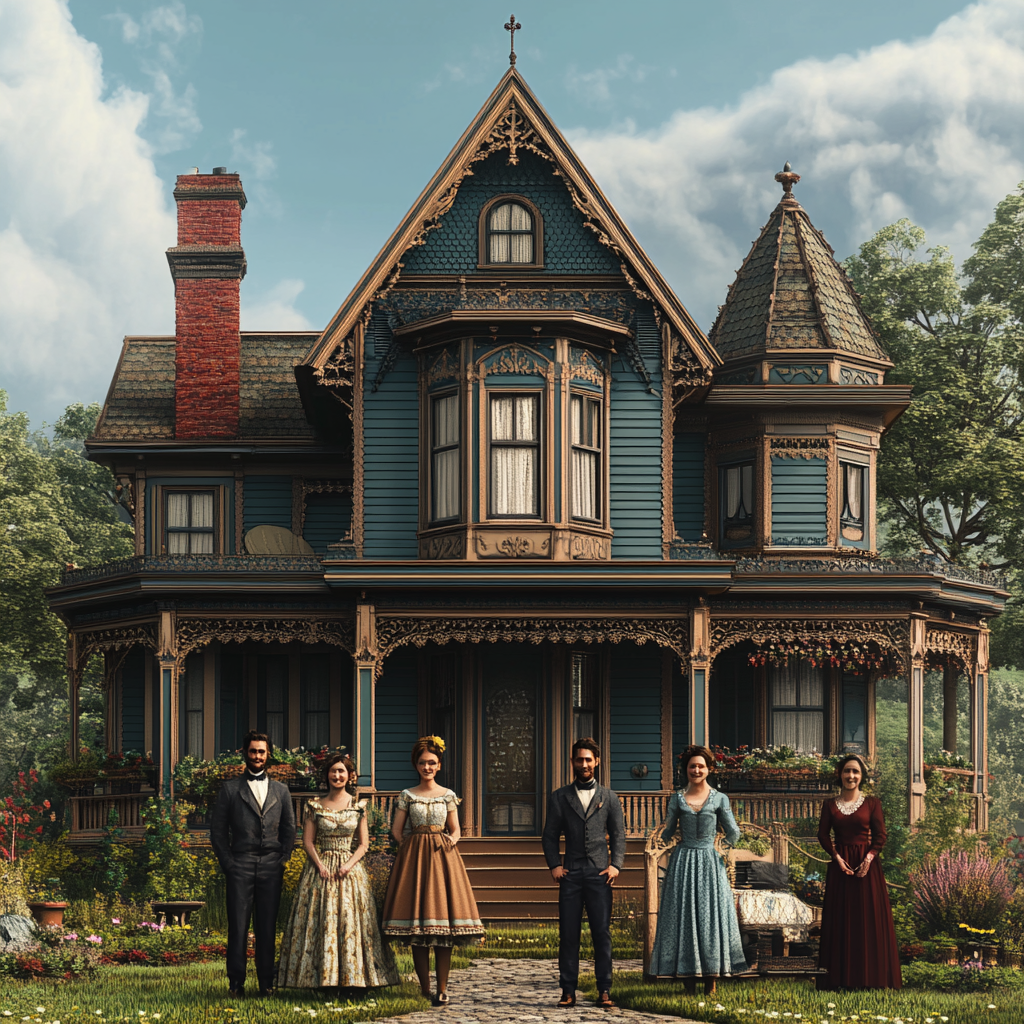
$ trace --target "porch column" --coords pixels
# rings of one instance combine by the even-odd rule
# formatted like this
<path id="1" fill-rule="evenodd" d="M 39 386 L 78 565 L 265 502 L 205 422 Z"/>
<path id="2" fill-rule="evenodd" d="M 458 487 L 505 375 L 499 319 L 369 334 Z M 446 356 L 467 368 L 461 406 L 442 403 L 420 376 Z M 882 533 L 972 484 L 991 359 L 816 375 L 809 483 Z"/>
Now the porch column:
<path id="1" fill-rule="evenodd" d="M 922 612 L 911 613 L 910 624 L 910 651 L 908 679 L 908 795 L 909 823 L 912 825 L 924 816 L 926 784 L 924 780 L 923 733 L 923 706 L 925 638 L 927 614 Z"/>
<path id="2" fill-rule="evenodd" d="M 988 771 L 987 726 L 989 667 L 989 629 L 983 625 L 977 637 L 974 662 L 970 668 L 971 674 L 970 690 L 971 700 L 971 731 L 970 754 L 974 767 L 973 790 L 976 802 L 976 827 L 980 832 L 988 829 Z"/>
<path id="3" fill-rule="evenodd" d="M 375 607 L 371 604 L 361 603 L 356 605 L 356 651 L 354 659 L 354 736 L 355 756 L 361 778 L 370 790 L 375 790 L 375 759 L 374 740 L 375 718 L 375 675 L 377 660 Z"/>
<path id="4" fill-rule="evenodd" d="M 79 692 L 82 672 L 79 666 L 78 637 L 74 633 L 69 631 L 67 641 L 67 665 L 69 692 L 70 716 L 70 726 L 69 753 L 72 761 L 77 761 L 79 757 L 80 744 L 79 731 Z"/>
<path id="5" fill-rule="evenodd" d="M 957 664 L 951 660 L 943 667 L 943 749 L 955 754 L 957 750 L 957 736 L 958 714 L 957 702 L 958 690 L 959 668 Z"/>
<path id="6" fill-rule="evenodd" d="M 172 774 L 177 755 L 178 737 L 178 683 L 179 670 L 176 642 L 176 614 L 172 609 L 160 610 L 158 641 L 158 667 L 159 675 L 156 706 L 154 712 L 156 728 L 157 748 L 154 752 L 154 759 L 157 765 L 158 788 L 162 795 L 169 798 L 173 796 Z"/>
<path id="7" fill-rule="evenodd" d="M 701 597 L 690 612 L 690 664 L 683 672 L 688 672 L 689 684 L 689 744 L 709 745 L 708 710 L 708 690 L 710 670 L 710 610 Z"/>

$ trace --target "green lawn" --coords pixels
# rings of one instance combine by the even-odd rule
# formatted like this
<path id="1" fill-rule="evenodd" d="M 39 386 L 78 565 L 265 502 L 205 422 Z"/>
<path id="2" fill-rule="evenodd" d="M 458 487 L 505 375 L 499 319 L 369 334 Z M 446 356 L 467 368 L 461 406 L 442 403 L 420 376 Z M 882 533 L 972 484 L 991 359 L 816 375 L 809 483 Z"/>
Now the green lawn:
<path id="1" fill-rule="evenodd" d="M 905 1024 L 978 1024 L 1020 1024 L 1024 1019 L 1024 991 L 1020 988 L 979 993 L 952 994 L 905 988 L 900 991 L 876 990 L 859 993 L 818 993 L 810 980 L 773 979 L 769 981 L 720 982 L 715 996 L 686 996 L 681 982 L 644 983 L 639 973 L 615 974 L 612 995 L 620 1006 L 654 1013 L 675 1015 L 717 1024 L 749 1024 L 753 1021 L 777 1020 L 805 1024 L 835 1024 L 842 1021 L 901 1021 Z M 596 995 L 593 977 L 581 979 L 581 989 Z"/>

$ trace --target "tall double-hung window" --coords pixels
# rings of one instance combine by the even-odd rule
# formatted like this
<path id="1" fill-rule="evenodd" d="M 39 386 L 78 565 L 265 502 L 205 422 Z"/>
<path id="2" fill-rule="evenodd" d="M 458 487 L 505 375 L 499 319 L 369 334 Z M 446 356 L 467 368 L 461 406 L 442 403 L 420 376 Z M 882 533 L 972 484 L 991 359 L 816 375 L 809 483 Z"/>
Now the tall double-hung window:
<path id="1" fill-rule="evenodd" d="M 165 546 L 167 554 L 212 554 L 215 550 L 215 496 L 213 490 L 190 491 L 174 491 L 166 492 L 165 519 Z"/>
<path id="2" fill-rule="evenodd" d="M 487 225 L 487 254 L 489 263 L 520 264 L 533 264 L 535 247 L 534 220 L 532 213 L 522 204 L 513 202 L 505 202 L 492 208 L 488 214 Z"/>
<path id="3" fill-rule="evenodd" d="M 571 472 L 570 477 L 571 499 L 571 514 L 574 519 L 599 520 L 601 516 L 600 485 L 602 432 L 601 427 L 601 400 L 592 396 L 572 395 L 570 408 L 571 430 Z"/>
<path id="4" fill-rule="evenodd" d="M 771 741 L 775 746 L 786 745 L 800 752 L 824 751 L 825 672 L 823 668 L 812 666 L 806 659 L 769 667 L 769 686 L 771 706 Z"/>
<path id="5" fill-rule="evenodd" d="M 723 467 L 720 472 L 720 501 L 724 539 L 729 540 L 745 539 L 752 536 L 753 530 L 754 500 L 754 467 L 753 460 Z"/>
<path id="6" fill-rule="evenodd" d="M 848 462 L 839 462 L 842 492 L 842 503 L 840 521 L 841 532 L 844 539 L 860 541 L 864 536 L 865 521 L 864 508 L 865 476 L 865 466 Z"/>
<path id="7" fill-rule="evenodd" d="M 460 405 L 458 393 L 433 398 L 431 409 L 431 521 L 438 522 L 457 520 L 460 515 Z"/>
<path id="8" fill-rule="evenodd" d="M 491 517 L 538 517 L 540 513 L 540 463 L 539 394 L 495 394 L 489 395 L 489 461 L 490 465 L 489 510 Z"/>

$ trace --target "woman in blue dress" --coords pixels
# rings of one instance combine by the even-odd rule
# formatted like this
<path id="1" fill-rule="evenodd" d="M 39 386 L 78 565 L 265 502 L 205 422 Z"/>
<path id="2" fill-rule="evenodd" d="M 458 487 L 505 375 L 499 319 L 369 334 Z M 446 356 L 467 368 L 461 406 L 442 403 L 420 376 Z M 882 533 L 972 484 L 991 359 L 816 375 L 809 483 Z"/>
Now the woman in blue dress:
<path id="1" fill-rule="evenodd" d="M 723 862 L 713 846 L 719 826 L 733 845 L 741 836 L 727 798 L 707 783 L 708 770 L 714 763 L 713 755 L 703 746 L 690 746 L 684 755 L 688 785 L 670 798 L 663 836 L 668 842 L 679 828 L 680 842 L 672 852 L 662 886 L 657 929 L 649 970 L 650 974 L 684 977 L 688 991 L 695 992 L 697 977 L 704 979 L 707 994 L 714 992 L 715 978 L 747 971 L 731 886 Z"/>

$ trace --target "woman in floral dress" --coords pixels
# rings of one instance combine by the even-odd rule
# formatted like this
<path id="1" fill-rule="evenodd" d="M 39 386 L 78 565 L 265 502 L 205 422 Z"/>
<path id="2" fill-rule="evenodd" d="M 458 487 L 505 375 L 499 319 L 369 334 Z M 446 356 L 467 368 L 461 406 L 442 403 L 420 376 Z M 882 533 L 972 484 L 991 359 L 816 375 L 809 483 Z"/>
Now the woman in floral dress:
<path id="1" fill-rule="evenodd" d="M 367 801 L 355 801 L 357 768 L 347 755 L 337 754 L 328 760 L 323 770 L 329 789 L 328 795 L 308 801 L 302 840 L 307 857 L 282 941 L 277 983 L 283 987 L 306 988 L 328 987 L 365 988 L 397 984 L 399 980 L 390 949 L 382 940 L 368 877 L 362 860 L 370 844 L 366 817 Z"/>
<path id="2" fill-rule="evenodd" d="M 461 834 L 457 814 L 458 796 L 436 783 L 445 744 L 438 736 L 422 737 L 413 747 L 411 760 L 420 778 L 419 786 L 401 791 L 391 830 L 400 847 L 390 878 L 383 911 L 383 930 L 389 937 L 412 945 L 414 965 L 422 993 L 430 997 L 429 953 L 432 946 L 435 953 L 437 988 L 434 1005 L 448 1005 L 449 998 L 446 990 L 453 946 L 475 944 L 482 938 L 484 931 L 469 878 L 456 847 Z"/>
<path id="3" fill-rule="evenodd" d="M 694 993 L 698 976 L 703 979 L 707 994 L 714 992 L 716 977 L 744 973 L 747 969 L 731 886 L 724 866 L 713 845 L 719 826 L 733 845 L 741 836 L 727 797 L 708 785 L 707 774 L 715 759 L 705 747 L 691 746 L 683 753 L 688 786 L 670 797 L 663 839 L 670 840 L 678 828 L 681 840 L 671 854 L 662 887 L 656 935 L 649 970 L 651 974 L 683 977 L 687 990 Z"/>

